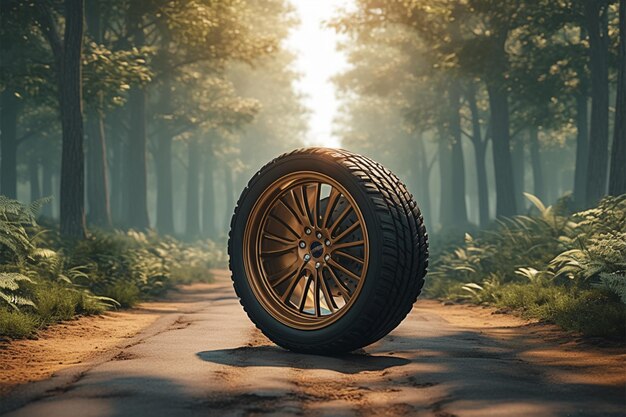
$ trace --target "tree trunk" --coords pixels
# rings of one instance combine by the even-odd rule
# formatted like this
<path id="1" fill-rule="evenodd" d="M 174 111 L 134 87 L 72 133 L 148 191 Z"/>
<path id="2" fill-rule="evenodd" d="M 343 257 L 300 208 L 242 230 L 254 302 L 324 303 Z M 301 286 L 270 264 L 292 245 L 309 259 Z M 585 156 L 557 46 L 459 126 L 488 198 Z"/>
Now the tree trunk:
<path id="1" fill-rule="evenodd" d="M 158 143 L 155 155 L 157 187 L 157 230 L 163 234 L 174 234 L 173 201 L 174 203 L 173 194 L 172 159 L 172 139 L 168 133 L 163 131 L 158 133 Z"/>
<path id="2" fill-rule="evenodd" d="M 217 234 L 215 224 L 215 204 L 214 169 L 214 159 L 211 151 L 209 151 L 205 158 L 204 164 L 202 214 L 203 236 L 214 240 L 217 238 Z"/>
<path id="3" fill-rule="evenodd" d="M 488 92 L 491 116 L 491 120 L 493 144 L 493 153 L 496 188 L 496 217 L 509 217 L 516 214 L 516 201 L 515 197 L 516 193 L 514 181 L 510 148 L 509 113 L 508 98 L 504 90 L 498 85 L 488 85 Z"/>
<path id="4" fill-rule="evenodd" d="M 515 199 L 517 208 L 523 211 L 525 204 L 523 193 L 525 189 L 525 150 L 523 138 L 519 137 L 513 139 L 512 152 L 512 158 L 515 189 L 516 190 Z"/>
<path id="5" fill-rule="evenodd" d="M 87 176 L 87 190 L 88 208 L 87 219 L 89 223 L 104 228 L 111 228 L 111 213 L 109 192 L 107 151 L 103 109 L 104 105 L 102 94 L 97 96 L 97 108 L 90 110 L 87 120 L 88 153 Z M 85 11 L 88 31 L 95 42 L 102 43 L 103 37 L 101 21 L 102 15 L 101 2 L 97 0 L 87 0 Z"/>
<path id="6" fill-rule="evenodd" d="M 161 128 L 158 134 L 158 142 L 155 156 L 157 180 L 157 229 L 160 233 L 167 234 L 174 234 L 173 202 L 172 153 L 172 137 L 167 126 L 166 121 L 160 121 Z M 160 111 L 164 114 L 169 114 L 171 111 L 171 87 L 169 78 L 166 76 L 161 90 L 160 105 Z"/>
<path id="7" fill-rule="evenodd" d="M 451 116 L 450 121 L 450 132 L 452 141 L 452 220 L 454 225 L 463 226 L 468 223 L 466 200 L 465 173 L 465 169 L 462 145 L 460 110 L 460 97 L 459 86 L 455 84 L 451 88 L 449 92 Z"/>
<path id="8" fill-rule="evenodd" d="M 426 148 L 422 132 L 418 133 L 416 143 L 417 157 L 419 161 L 419 169 L 413 175 L 419 175 L 415 182 L 415 190 L 419 197 L 419 201 L 418 202 L 421 210 L 425 218 L 430 218 L 431 212 L 431 202 L 430 183 L 429 179 L 430 175 L 428 156 L 426 152 Z"/>
<path id="9" fill-rule="evenodd" d="M 576 95 L 576 105 L 577 109 L 576 124 L 577 128 L 576 143 L 576 158 L 575 167 L 574 190 L 574 204 L 577 210 L 586 207 L 586 191 L 587 181 L 589 142 L 588 136 L 589 132 L 588 127 L 588 98 L 586 90 Z"/>
<path id="10" fill-rule="evenodd" d="M 132 228 L 144 230 L 149 228 L 149 222 L 147 204 L 147 177 L 146 154 L 146 98 L 145 91 L 137 87 L 132 88 L 129 96 L 130 126 L 125 173 L 127 176 L 125 180 L 127 185 L 127 225 Z"/>
<path id="11" fill-rule="evenodd" d="M 472 142 L 474 146 L 475 162 L 477 174 L 478 203 L 479 221 L 481 226 L 485 226 L 489 221 L 489 203 L 488 188 L 486 166 L 486 140 L 483 142 L 478 109 L 476 101 L 475 90 L 473 85 L 467 98 L 470 110 L 472 125 Z"/>
<path id="12" fill-rule="evenodd" d="M 234 210 L 235 203 L 233 179 L 233 173 L 229 165 L 224 161 L 223 168 L 224 177 L 225 193 L 225 202 L 226 204 L 224 226 L 223 230 L 229 230 L 231 218 Z"/>
<path id="13" fill-rule="evenodd" d="M 141 87 L 136 86 L 130 89 L 128 104 L 130 117 L 129 122 L 129 136 L 125 171 L 127 188 L 127 226 L 142 230 L 148 229 L 150 225 L 148 215 L 147 200 L 146 129 L 147 122 L 146 117 L 146 91 Z M 135 47 L 142 47 L 145 42 L 145 37 L 140 6 L 137 2 L 130 2 L 129 24 Z"/>
<path id="14" fill-rule="evenodd" d="M 452 180 L 451 173 L 452 157 L 451 148 L 448 142 L 447 137 L 440 128 L 438 145 L 440 188 L 439 222 L 442 228 L 446 228 L 453 224 L 452 199 Z"/>
<path id="15" fill-rule="evenodd" d="M 42 197 L 50 197 L 54 195 L 53 187 L 53 183 L 52 179 L 54 175 L 51 162 L 47 157 L 42 160 Z M 53 206 L 54 202 L 50 202 L 52 203 L 45 204 L 42 209 L 41 215 L 48 218 L 53 218 Z"/>
<path id="16" fill-rule="evenodd" d="M 84 137 L 82 109 L 82 95 L 81 62 L 83 35 L 84 0 L 65 0 L 65 30 L 62 56 L 57 58 L 57 67 L 59 78 L 59 98 L 62 127 L 61 195 L 60 200 L 60 231 L 63 236 L 78 238 L 85 237 L 86 233 L 85 221 L 84 170 L 84 151 L 83 147 Z"/>
<path id="17" fill-rule="evenodd" d="M 609 185 L 609 194 L 614 195 L 626 194 L 626 0 L 620 0 L 619 7 L 619 40 L 620 44 L 619 48 L 617 92 L 614 134 L 611 159 L 611 167 Z"/>
<path id="18" fill-rule="evenodd" d="M 7 87 L 2 93 L 0 99 L 0 158 L 1 165 L 0 170 L 0 194 L 13 199 L 17 198 L 17 128 L 18 106 L 17 99 L 12 89 Z"/>
<path id="19" fill-rule="evenodd" d="M 41 198 L 41 192 L 39 174 L 39 163 L 37 159 L 31 156 L 28 161 L 29 182 L 30 188 L 30 201 L 32 202 L 37 200 Z"/>
<path id="20" fill-rule="evenodd" d="M 200 230 L 199 197 L 200 185 L 199 181 L 200 177 L 200 152 L 198 140 L 192 139 L 188 144 L 188 159 L 187 182 L 186 217 L 186 221 L 185 234 L 187 238 L 192 239 L 199 237 Z"/>
<path id="21" fill-rule="evenodd" d="M 531 127 L 529 131 L 530 148 L 531 164 L 533 176 L 533 194 L 541 200 L 545 201 L 545 188 L 542 162 L 540 144 L 538 137 L 538 129 L 535 127 Z"/>
<path id="22" fill-rule="evenodd" d="M 123 111 L 127 111 L 127 107 L 116 110 L 108 114 L 107 119 L 109 144 L 111 152 L 110 165 L 110 201 L 112 222 L 116 225 L 124 225 L 127 217 L 125 213 L 126 209 L 126 199 L 125 195 L 127 187 L 123 180 L 124 176 L 123 171 L 125 168 L 125 146 L 123 138 L 128 135 L 123 126 L 122 121 Z"/>
<path id="23" fill-rule="evenodd" d="M 605 193 L 606 189 L 608 157 L 609 92 L 608 75 L 608 1 L 587 0 L 584 7 L 587 32 L 589 37 L 589 43 L 591 75 L 591 95 L 592 99 L 588 161 L 588 170 L 586 188 L 586 201 L 588 206 L 594 205 Z"/>
<path id="24" fill-rule="evenodd" d="M 87 122 L 89 145 L 87 150 L 88 154 L 87 185 L 88 209 L 88 222 L 99 227 L 108 228 L 112 227 L 111 220 L 111 214 L 109 196 L 108 171 L 107 167 L 106 146 L 104 128 L 104 120 L 100 111 L 95 110 L 90 115 Z"/>

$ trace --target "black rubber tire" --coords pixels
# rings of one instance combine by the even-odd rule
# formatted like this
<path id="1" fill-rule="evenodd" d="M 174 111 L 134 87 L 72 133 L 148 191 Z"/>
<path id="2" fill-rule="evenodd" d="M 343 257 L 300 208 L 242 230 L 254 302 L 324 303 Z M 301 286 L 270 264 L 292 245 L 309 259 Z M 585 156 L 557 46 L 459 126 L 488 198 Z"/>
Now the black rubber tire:
<path id="1" fill-rule="evenodd" d="M 231 223 L 228 245 L 229 263 L 235 290 L 245 311 L 254 324 L 270 339 L 279 346 L 299 352 L 329 355 L 345 353 L 364 347 L 382 338 L 400 324 L 410 311 L 423 286 L 428 262 L 428 238 L 419 208 L 404 184 L 392 173 L 381 165 L 366 157 L 343 150 L 322 148 L 305 148 L 281 155 L 266 165 L 251 179 L 239 198 Z M 328 175 L 343 185 L 354 198 L 364 217 L 368 228 L 370 249 L 370 259 L 366 278 L 358 298 L 347 312 L 335 322 L 324 328 L 316 330 L 299 330 L 284 325 L 270 315 L 257 300 L 246 277 L 243 258 L 243 238 L 246 222 L 256 200 L 263 191 L 278 178 L 297 171 L 313 171 Z"/>

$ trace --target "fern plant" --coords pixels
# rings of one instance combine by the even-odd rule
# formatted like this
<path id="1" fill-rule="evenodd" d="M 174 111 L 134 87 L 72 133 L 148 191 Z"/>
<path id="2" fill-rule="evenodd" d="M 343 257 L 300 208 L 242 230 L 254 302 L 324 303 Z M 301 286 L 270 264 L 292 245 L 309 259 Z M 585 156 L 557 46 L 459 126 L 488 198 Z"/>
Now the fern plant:
<path id="1" fill-rule="evenodd" d="M 472 298 L 479 300 L 490 298 L 485 294 L 498 285 L 519 281 L 521 277 L 531 284 L 569 282 L 586 287 L 592 286 L 601 287 L 620 296 L 626 283 L 623 278 L 626 274 L 626 196 L 605 198 L 594 208 L 567 216 L 563 210 L 544 205 L 542 201 L 531 194 L 525 193 L 526 197 L 535 207 L 538 214 L 533 216 L 518 216 L 499 220 L 495 229 L 481 232 L 476 238 L 466 233 L 464 244 L 443 254 L 435 261 L 432 274 L 450 282 L 466 283 L 459 288 Z"/>
<path id="2" fill-rule="evenodd" d="M 28 277 L 22 274 L 16 273 L 0 273 L 0 300 L 1 300 L 13 309 L 18 310 L 22 306 L 28 306 L 35 307 L 35 305 L 31 299 L 18 294 L 20 288 L 20 284 L 25 282 L 32 283 L 34 282 Z"/>
<path id="3" fill-rule="evenodd" d="M 15 257 L 22 259 L 29 254 L 34 247 L 31 237 L 29 235 L 29 229 L 34 229 L 37 227 L 36 218 L 43 205 L 51 201 L 51 198 L 46 198 L 40 199 L 28 205 L 24 205 L 19 202 L 0 195 L 0 260 L 5 262 Z"/>

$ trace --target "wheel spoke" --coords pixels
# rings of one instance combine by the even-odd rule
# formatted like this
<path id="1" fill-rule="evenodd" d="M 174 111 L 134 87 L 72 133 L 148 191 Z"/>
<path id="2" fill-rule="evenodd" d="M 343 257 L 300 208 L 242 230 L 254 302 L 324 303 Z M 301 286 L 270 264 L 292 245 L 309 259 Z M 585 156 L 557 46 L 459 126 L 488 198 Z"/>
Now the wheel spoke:
<path id="1" fill-rule="evenodd" d="M 301 297 L 298 308 L 299 312 L 303 312 L 308 296 L 309 289 L 312 282 L 312 278 L 311 275 L 307 275 L 309 276 L 306 276 L 306 281 Z"/>
<path id="2" fill-rule="evenodd" d="M 292 207 L 288 204 L 281 198 L 278 199 L 278 200 L 294 217 L 300 224 L 300 225 L 304 226 L 304 225 L 300 216 L 296 212 L 293 207 Z"/>
<path id="3" fill-rule="evenodd" d="M 299 214 L 300 219 L 300 223 L 304 226 L 306 225 L 311 226 L 310 221 L 307 214 L 304 201 L 301 197 L 302 192 L 297 192 L 292 188 L 289 193 L 296 207 Z"/>
<path id="4" fill-rule="evenodd" d="M 320 301 L 320 273 L 321 273 L 319 269 L 317 269 L 315 275 L 313 282 L 313 294 L 314 310 L 314 314 L 317 318 L 321 316 Z"/>
<path id="5" fill-rule="evenodd" d="M 292 279 L 288 286 L 288 287 L 281 297 L 281 299 L 283 303 L 287 303 L 301 278 L 302 278 L 301 274 L 303 269 L 304 269 L 305 264 L 303 264 L 299 269 L 297 273 Z"/>
<path id="6" fill-rule="evenodd" d="M 296 244 L 297 240 L 290 240 L 283 237 L 277 235 L 268 231 L 264 231 L 263 236 L 265 238 L 270 240 L 288 245 Z"/>
<path id="7" fill-rule="evenodd" d="M 332 248 L 336 251 L 337 250 L 352 247 L 360 246 L 364 245 L 365 242 L 362 240 L 356 240 L 358 241 L 344 242 L 346 243 L 333 244 Z"/>
<path id="8" fill-rule="evenodd" d="M 358 227 L 360 227 L 360 222 L 358 221 L 351 225 L 342 232 L 337 236 L 333 239 L 337 242 L 341 241 L 343 238 L 352 232 Z"/>
<path id="9" fill-rule="evenodd" d="M 340 256 L 351 260 L 359 263 L 363 265 L 364 264 L 364 260 L 361 258 L 355 256 L 343 251 L 339 250 L 335 250 L 334 253 Z"/>
<path id="10" fill-rule="evenodd" d="M 341 213 L 333 223 L 328 229 L 332 235 L 340 224 L 341 224 L 347 215 L 352 211 L 352 207 L 350 206 L 346 206 Z"/>
<path id="11" fill-rule="evenodd" d="M 281 224 L 293 235 L 297 238 L 301 237 L 300 236 L 292 227 L 283 220 L 273 214 L 268 215 L 273 219 Z"/>
<path id="12" fill-rule="evenodd" d="M 311 227 L 315 227 L 315 219 L 313 211 L 315 207 L 311 207 L 312 203 L 311 199 L 309 196 L 309 186 L 304 184 L 301 188 L 302 199 L 304 208 L 306 213 L 306 217 L 308 220 Z M 315 204 L 312 205 L 315 206 Z"/>
<path id="13" fill-rule="evenodd" d="M 319 272 L 319 279 L 321 282 L 320 286 L 325 300 L 327 305 L 330 312 L 333 313 L 337 307 L 333 297 L 331 296 L 331 292 L 332 292 L 329 288 L 323 273 L 321 269 Z"/>
<path id="14" fill-rule="evenodd" d="M 338 201 L 341 194 L 335 187 L 331 187 L 331 191 L 328 198 L 328 203 L 322 220 L 321 227 L 323 228 L 327 227 L 328 221 Z"/>
<path id="15" fill-rule="evenodd" d="M 328 265 L 334 266 L 338 269 L 343 273 L 351 278 L 356 281 L 360 281 L 361 277 L 357 275 L 340 264 L 331 259 L 328 261 Z"/>
<path id="16" fill-rule="evenodd" d="M 298 262 L 296 262 L 287 268 L 287 272 L 285 273 L 281 273 L 283 274 L 278 277 L 275 276 L 279 274 L 269 277 L 270 285 L 274 288 L 278 287 L 280 285 L 284 282 L 286 281 L 296 273 L 300 271 L 299 270 L 298 265 L 297 267 Z M 270 281 L 275 281 L 273 282 Z"/>
<path id="17" fill-rule="evenodd" d="M 330 273 L 333 280 L 337 286 L 339 290 L 339 291 L 346 302 L 349 301 L 349 300 L 351 296 L 350 291 L 345 285 L 336 275 L 334 271 L 327 265 L 326 264 L 326 268 Z"/>
<path id="18" fill-rule="evenodd" d="M 260 254 L 261 257 L 266 257 L 279 256 L 293 251 L 296 250 L 296 247 L 289 247 L 280 249 L 273 250 L 269 250 L 261 251 Z"/>
<path id="19" fill-rule="evenodd" d="M 313 187 L 313 196 L 314 200 L 312 206 L 313 226 L 314 224 L 315 228 L 319 227 L 320 205 L 321 183 L 315 183 Z"/>

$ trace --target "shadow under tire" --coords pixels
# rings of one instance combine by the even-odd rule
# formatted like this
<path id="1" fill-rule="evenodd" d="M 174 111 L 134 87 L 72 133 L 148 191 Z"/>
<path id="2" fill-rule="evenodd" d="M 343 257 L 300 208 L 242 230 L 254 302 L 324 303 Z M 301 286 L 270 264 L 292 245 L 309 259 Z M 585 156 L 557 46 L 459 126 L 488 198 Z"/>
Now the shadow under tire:
<path id="1" fill-rule="evenodd" d="M 280 346 L 298 352 L 331 355 L 353 351 L 379 340 L 400 324 L 410 311 L 423 286 L 428 262 L 428 239 L 419 208 L 403 183 L 386 168 L 366 157 L 343 150 L 320 148 L 304 148 L 279 156 L 256 173 L 241 194 L 231 221 L 228 245 L 229 263 L 235 290 L 245 311 L 254 324 L 270 339 Z"/>

